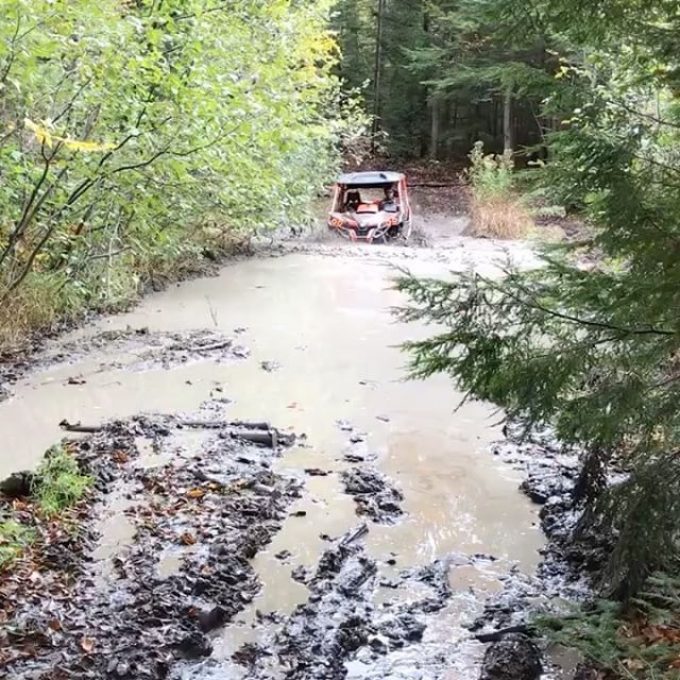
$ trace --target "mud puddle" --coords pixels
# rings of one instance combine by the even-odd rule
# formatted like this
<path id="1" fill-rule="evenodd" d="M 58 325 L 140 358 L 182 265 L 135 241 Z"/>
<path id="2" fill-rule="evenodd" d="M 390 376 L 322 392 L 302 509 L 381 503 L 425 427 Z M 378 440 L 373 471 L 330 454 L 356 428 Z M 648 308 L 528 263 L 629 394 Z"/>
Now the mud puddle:
<path id="1" fill-rule="evenodd" d="M 347 249 L 331 252 L 252 260 L 226 268 L 219 277 L 193 281 L 146 299 L 134 312 L 105 320 L 68 338 L 66 347 L 87 347 L 15 383 L 13 399 L 0 404 L 0 428 L 5 436 L 0 476 L 35 465 L 46 448 L 61 437 L 60 421 L 92 425 L 141 413 L 169 413 L 209 420 L 259 419 L 307 436 L 271 464 L 271 474 L 304 485 L 264 544 L 249 557 L 242 569 L 252 575 L 251 599 L 208 634 L 211 658 L 197 669 L 191 661 L 181 672 L 192 677 L 270 677 L 324 678 L 303 651 L 311 645 L 343 660 L 329 669 L 330 677 L 473 678 L 483 650 L 466 628 L 482 610 L 484 600 L 515 567 L 529 574 L 537 567 L 542 542 L 536 509 L 517 489 L 523 476 L 489 453 L 492 442 L 499 438 L 498 416 L 486 405 L 471 403 L 456 411 L 461 397 L 443 377 L 421 383 L 403 382 L 405 359 L 396 346 L 418 331 L 395 324 L 388 310 L 401 299 L 388 289 L 393 249 Z M 474 265 L 488 274 L 507 254 L 503 247 L 483 242 L 474 250 L 458 242 L 446 256 L 428 251 L 396 257 L 419 273 L 433 275 Z M 228 357 L 194 356 L 188 361 L 152 362 L 147 354 L 155 345 L 129 346 L 144 335 L 160 339 L 161 348 L 197 331 L 210 328 L 210 343 L 231 340 Z M 362 468 L 385 482 L 387 516 L 371 490 L 364 506 L 346 492 L 346 480 Z M 154 578 L 175 579 L 193 553 L 168 549 L 166 536 L 155 551 Z M 114 518 L 103 533 L 113 536 L 106 559 L 131 550 L 125 528 L 130 508 L 113 509 Z M 135 474 L 153 475 L 168 467 L 162 452 L 143 447 L 135 457 Z M 364 521 L 369 532 L 350 544 L 338 572 L 323 571 L 324 556 L 338 547 Z M 334 623 L 329 637 L 308 639 L 297 632 L 330 616 L 334 603 L 351 617 Z M 444 573 L 451 586 L 445 594 L 416 577 L 415 570 L 445 563 Z M 347 571 L 365 571 L 356 602 L 339 592 Z M 390 638 L 393 612 L 410 616 L 413 632 Z M 345 638 L 349 620 L 365 631 L 359 639 Z M 234 345 L 247 346 L 250 356 L 232 356 Z M 275 654 L 267 661 L 257 646 L 269 644 Z M 530 251 L 518 247 L 516 254 L 530 263 Z M 118 343 L 98 342 L 102 337 L 119 337 Z M 63 355 L 64 342 L 49 350 Z"/>

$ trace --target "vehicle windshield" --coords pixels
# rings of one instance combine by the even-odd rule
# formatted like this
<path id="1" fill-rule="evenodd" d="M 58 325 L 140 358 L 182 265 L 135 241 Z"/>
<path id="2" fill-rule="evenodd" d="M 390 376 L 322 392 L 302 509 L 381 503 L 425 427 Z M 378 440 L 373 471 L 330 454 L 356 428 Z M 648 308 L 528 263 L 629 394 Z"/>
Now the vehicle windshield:
<path id="1" fill-rule="evenodd" d="M 396 187 L 392 189 L 389 185 L 386 187 L 373 188 L 355 187 L 349 187 L 345 190 L 344 197 L 343 211 L 359 214 L 370 214 L 382 211 L 395 213 L 399 211 L 399 200 L 397 194 Z"/>

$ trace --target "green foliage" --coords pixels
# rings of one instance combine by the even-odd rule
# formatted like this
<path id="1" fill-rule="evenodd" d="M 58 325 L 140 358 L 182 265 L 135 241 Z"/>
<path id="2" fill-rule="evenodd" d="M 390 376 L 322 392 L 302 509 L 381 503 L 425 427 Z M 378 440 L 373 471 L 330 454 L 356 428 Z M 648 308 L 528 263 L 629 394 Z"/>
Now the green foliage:
<path id="1" fill-rule="evenodd" d="M 54 515 L 78 502 L 86 494 L 92 483 L 91 477 L 82 474 L 76 461 L 71 454 L 58 446 L 48 451 L 43 462 L 36 472 L 32 488 L 32 495 L 35 501 L 47 515 Z"/>
<path id="2" fill-rule="evenodd" d="M 481 201 L 485 201 L 497 199 L 506 199 L 510 197 L 513 181 L 513 161 L 510 152 L 502 155 L 490 154 L 484 155 L 483 142 L 477 142 L 469 155 L 470 165 L 466 172 L 466 176 L 469 182 L 475 197 Z"/>
<path id="3" fill-rule="evenodd" d="M 387 134 L 387 146 L 391 153 L 402 156 L 419 156 L 422 151 L 422 140 L 427 130 L 427 94 L 422 75 L 410 69 L 409 51 L 425 48 L 429 43 L 425 22 L 428 2 L 424 0 L 389 0 L 384 7 L 381 61 L 379 65 L 381 80 L 378 108 L 381 130 Z M 362 91 L 367 111 L 373 111 L 375 103 L 374 79 L 377 31 L 377 2 L 373 0 L 339 0 L 337 12 L 333 20 L 343 57 L 337 69 L 346 90 L 351 94 L 356 90 Z"/>
<path id="4" fill-rule="evenodd" d="M 181 268 L 201 254 L 207 243 L 212 249 L 254 232 L 302 219 L 309 202 L 339 163 L 339 141 L 348 126 L 339 104 L 337 79 L 332 75 L 338 52 L 327 25 L 330 0 L 218 3 L 207 9 L 203 0 L 186 0 L 122 2 L 118 0 L 35 2 L 27 0 L 0 0 L 0 88 L 3 100 L 0 119 L 0 303 L 10 319 L 22 317 L 22 287 L 48 276 L 61 293 L 43 302 L 58 316 L 87 307 L 106 306 L 131 299 L 145 279 Z"/>
<path id="5" fill-rule="evenodd" d="M 7 520 L 0 523 L 0 570 L 6 567 L 17 558 L 26 547 L 32 543 L 35 538 L 35 531 L 13 520 Z"/>
<path id="6" fill-rule="evenodd" d="M 541 617 L 534 622 L 537 629 L 553 642 L 576 649 L 587 659 L 601 669 L 613 673 L 615 677 L 642 680 L 677 680 L 680 675 L 680 579 L 660 573 L 649 578 L 642 593 L 629 605 L 625 607 L 619 602 L 602 600 L 565 618 Z"/>
<path id="7" fill-rule="evenodd" d="M 536 0 L 531 3 L 508 3 L 506 10 L 527 18 L 524 30 L 560 34 L 564 48 L 542 115 L 560 122 L 549 137 L 552 158 L 540 175 L 552 187 L 550 199 L 563 205 L 580 206 L 593 226 L 593 236 L 579 243 L 546 252 L 542 269 L 526 272 L 508 266 L 502 281 L 463 273 L 447 281 L 403 279 L 398 286 L 411 297 L 410 307 L 401 314 L 408 320 L 424 320 L 438 325 L 438 335 L 410 345 L 413 374 L 420 377 L 445 372 L 472 396 L 490 400 L 526 423 L 552 423 L 561 439 L 581 447 L 602 469 L 592 478 L 601 479 L 613 463 L 628 474 L 624 483 L 590 490 L 582 523 L 597 526 L 614 545 L 600 583 L 605 592 L 622 598 L 635 594 L 652 570 L 676 571 L 680 556 L 680 476 L 677 469 L 680 446 L 680 270 L 677 265 L 680 236 L 680 107 L 674 46 L 678 40 L 676 8 L 665 2 L 651 6 L 622 0 L 600 3 L 590 25 L 575 10 L 578 3 Z M 621 50 L 621 38 L 634 30 L 647 37 L 636 34 Z"/>
<path id="8" fill-rule="evenodd" d="M 553 52 L 559 43 L 555 35 L 541 30 L 518 30 L 524 10 L 506 11 L 504 0 L 391 0 L 385 5 L 379 69 L 381 76 L 378 107 L 381 129 L 387 133 L 387 147 L 394 155 L 463 159 L 476 140 L 483 139 L 488 148 L 498 151 L 504 149 L 504 105 L 511 107 L 510 126 L 517 146 L 536 146 L 542 143 L 542 133 L 551 123 L 538 117 L 541 99 L 553 88 L 553 74 L 559 66 Z M 339 71 L 350 90 L 372 80 L 375 65 L 378 4 L 376 0 L 340 0 L 335 21 L 344 58 Z M 364 89 L 369 111 L 374 109 L 374 87 Z"/>

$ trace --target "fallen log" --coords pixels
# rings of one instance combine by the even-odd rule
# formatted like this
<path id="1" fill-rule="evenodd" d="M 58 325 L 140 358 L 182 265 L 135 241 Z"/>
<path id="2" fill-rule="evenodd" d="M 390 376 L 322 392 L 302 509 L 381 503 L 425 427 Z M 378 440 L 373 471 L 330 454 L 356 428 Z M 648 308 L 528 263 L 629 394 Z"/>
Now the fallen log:
<path id="1" fill-rule="evenodd" d="M 269 423 L 252 423 L 241 421 L 230 422 L 222 421 L 180 421 L 179 426 L 200 429 L 216 429 L 223 430 L 223 434 L 232 438 L 244 440 L 255 444 L 275 448 L 280 444 L 289 445 L 294 441 L 294 436 L 289 434 L 279 432 L 276 428 L 272 428 Z"/>
<path id="2" fill-rule="evenodd" d="M 228 423 L 229 426 L 234 427 L 243 428 L 249 430 L 268 430 L 272 429 L 271 423 L 266 422 L 257 422 L 243 421 L 237 420 L 239 421 L 233 421 Z"/>
<path id="3" fill-rule="evenodd" d="M 369 533 L 368 525 L 364 523 L 354 530 L 345 535 L 340 542 L 340 546 L 347 546 L 362 537 Z"/>
<path id="4" fill-rule="evenodd" d="M 73 424 L 65 419 L 59 423 L 60 428 L 68 432 L 75 433 L 79 433 L 92 434 L 100 432 L 104 430 L 106 426 L 92 426 L 82 425 L 79 423 L 75 423 Z"/>
<path id="5" fill-rule="evenodd" d="M 523 624 L 522 624 L 500 629 L 487 633 L 478 634 L 474 636 L 476 640 L 482 643 L 490 643 L 497 642 L 507 635 L 517 633 L 533 636 L 534 633 L 532 628 Z"/>
<path id="6" fill-rule="evenodd" d="M 266 432 L 262 431 L 251 431 L 238 430 L 234 431 L 226 431 L 232 438 L 247 441 L 251 443 L 275 449 L 278 444 L 278 434 L 276 430 L 271 430 Z"/>
<path id="7" fill-rule="evenodd" d="M 197 421 L 187 420 L 177 422 L 178 426 L 197 429 L 211 429 L 222 430 L 224 435 L 252 443 L 257 445 L 275 448 L 280 444 L 289 445 L 295 440 L 293 435 L 281 433 L 267 423 L 237 421 L 233 422 L 219 421 Z M 107 426 L 91 426 L 74 423 L 63 420 L 59 425 L 64 430 L 72 433 L 95 434 L 105 430 Z"/>

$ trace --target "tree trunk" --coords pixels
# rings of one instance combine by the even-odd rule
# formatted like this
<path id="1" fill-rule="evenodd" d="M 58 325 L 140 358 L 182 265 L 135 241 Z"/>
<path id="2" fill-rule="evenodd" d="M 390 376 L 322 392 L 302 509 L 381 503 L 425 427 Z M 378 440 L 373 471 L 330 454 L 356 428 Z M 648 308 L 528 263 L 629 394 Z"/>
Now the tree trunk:
<path id="1" fill-rule="evenodd" d="M 381 128 L 381 87 L 382 65 L 383 18 L 385 6 L 385 0 L 378 0 L 377 13 L 376 41 L 374 71 L 374 93 L 372 134 L 371 149 L 373 156 L 376 152 L 376 137 Z"/>
<path id="2" fill-rule="evenodd" d="M 420 137 L 420 157 L 425 158 L 428 154 L 429 136 L 425 125 L 421 124 L 419 129 Z M 429 15 L 427 3 L 423 2 L 423 32 L 429 43 L 430 23 L 430 15 Z M 422 85 L 422 100 L 425 104 L 426 108 L 429 107 L 429 103 L 430 87 L 426 85 Z"/>
<path id="3" fill-rule="evenodd" d="M 591 504 L 599 497 L 606 485 L 606 470 L 603 450 L 599 447 L 595 447 L 594 449 L 585 454 L 581 470 L 573 491 L 572 496 L 575 503 L 582 503 Z"/>
<path id="4" fill-rule="evenodd" d="M 430 145 L 430 158 L 435 161 L 438 157 L 440 129 L 440 103 L 436 95 L 432 97 L 431 104 L 431 122 Z"/>
<path id="5" fill-rule="evenodd" d="M 512 121 L 512 86 L 507 87 L 504 97 L 503 122 L 504 146 L 504 153 L 512 154 L 513 146 L 514 142 L 513 138 Z"/>

